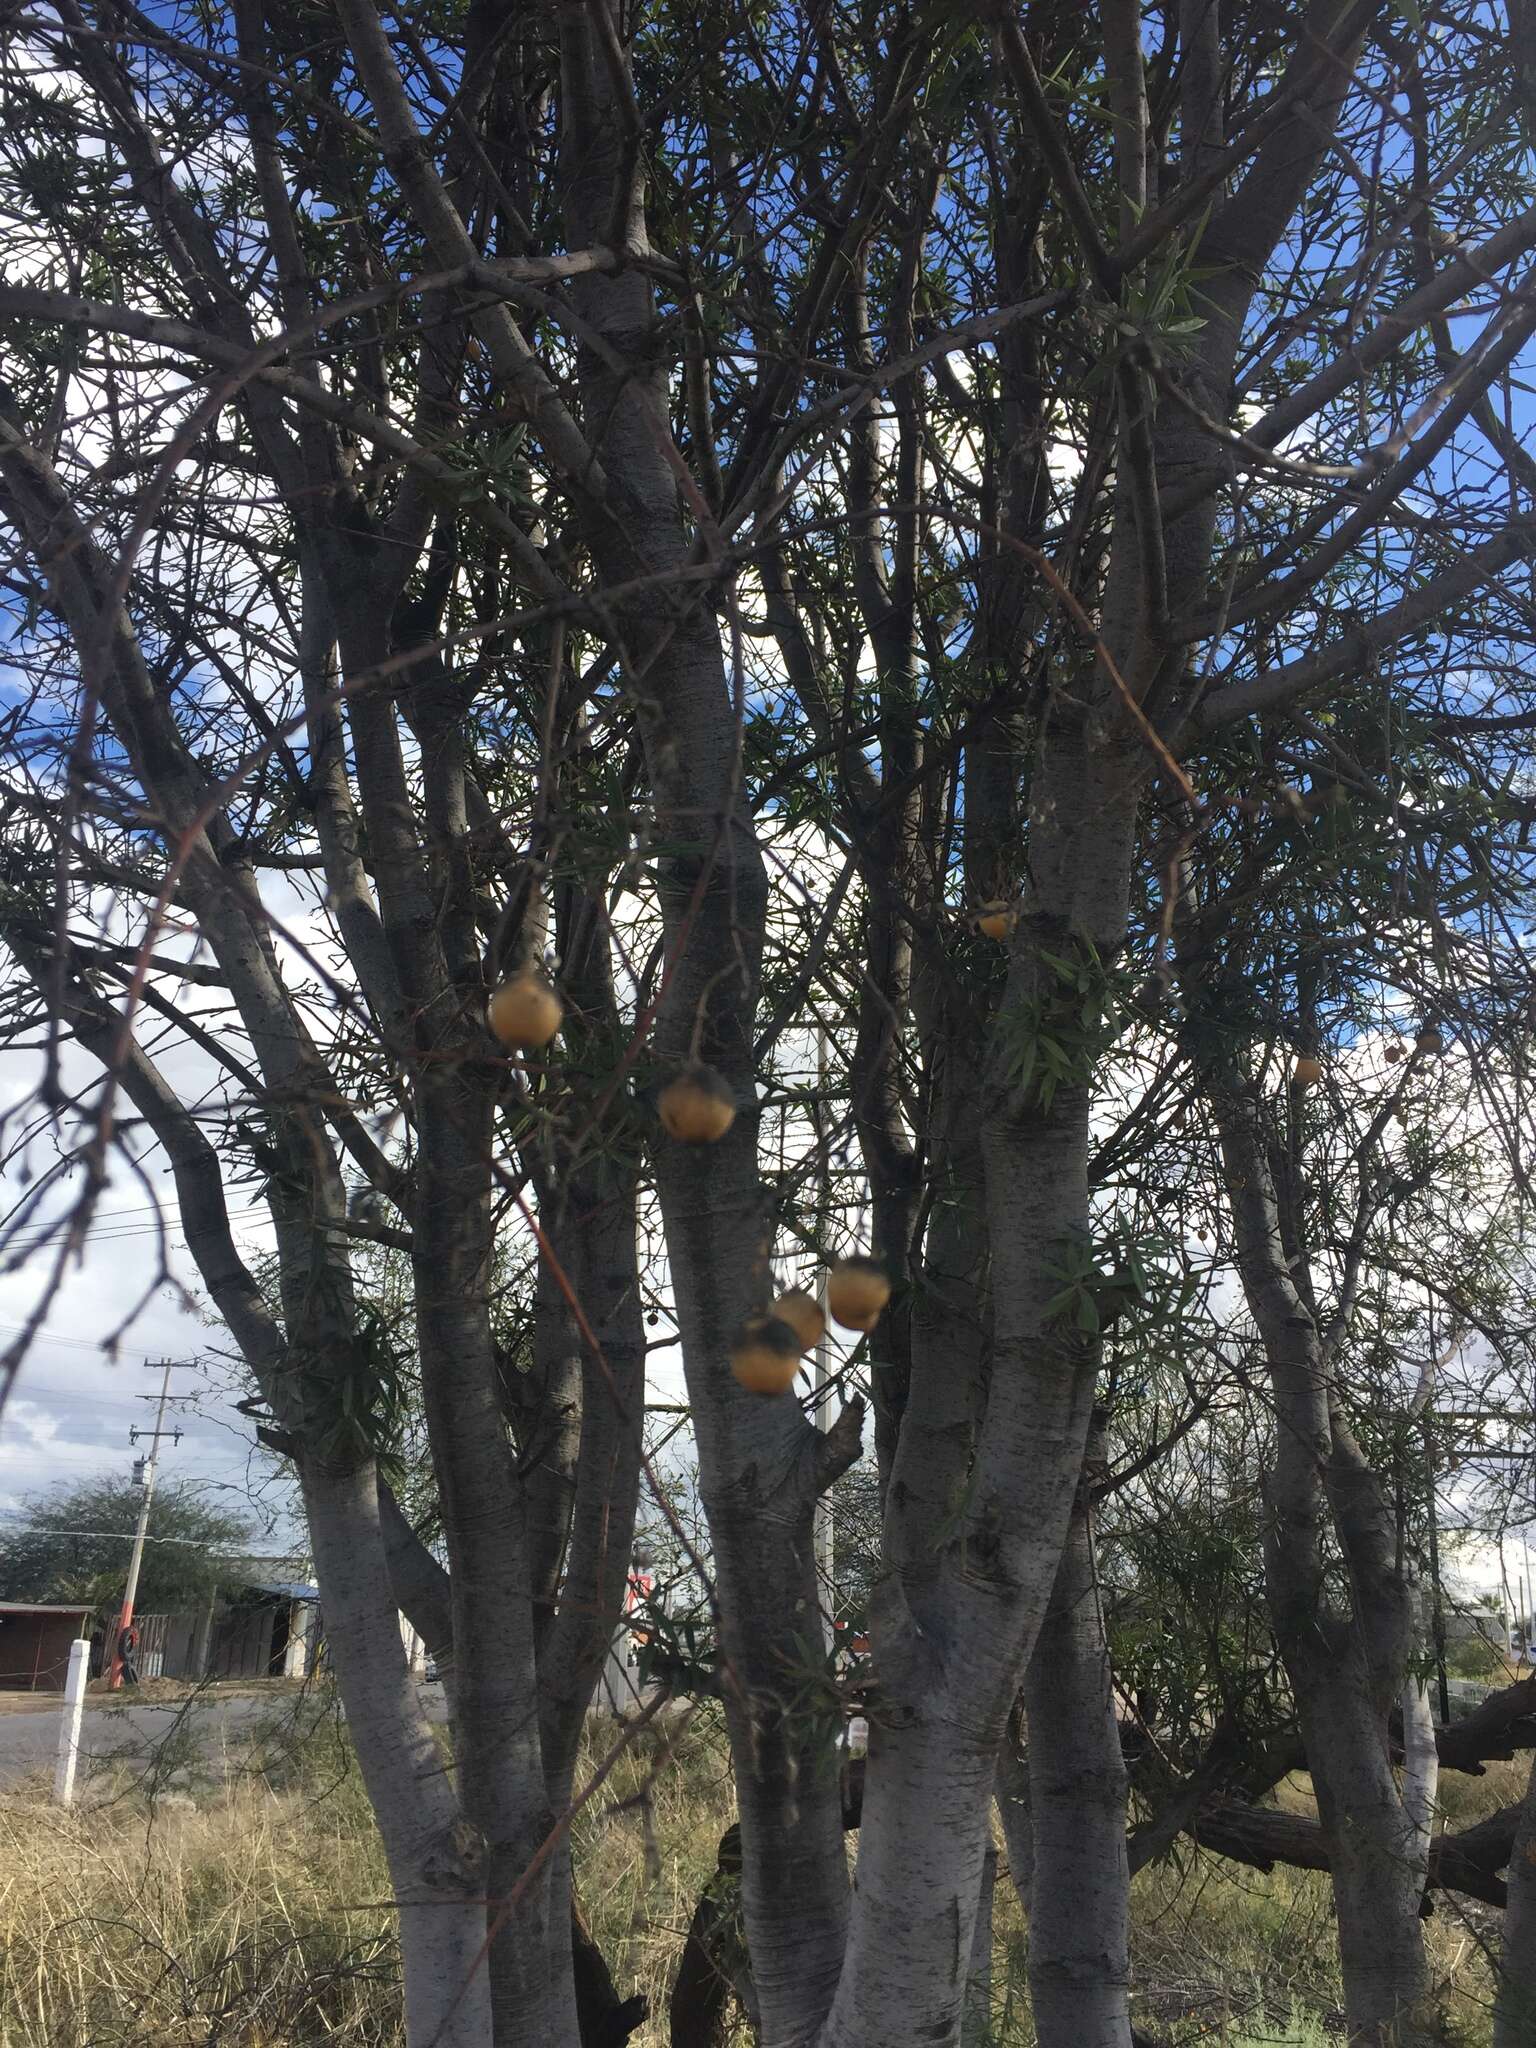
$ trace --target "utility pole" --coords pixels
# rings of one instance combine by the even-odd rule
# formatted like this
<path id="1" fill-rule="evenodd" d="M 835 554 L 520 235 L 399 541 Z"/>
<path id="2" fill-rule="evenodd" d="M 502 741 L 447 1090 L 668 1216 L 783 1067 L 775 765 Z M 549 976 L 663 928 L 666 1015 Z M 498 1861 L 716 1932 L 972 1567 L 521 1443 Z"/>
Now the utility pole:
<path id="1" fill-rule="evenodd" d="M 835 1646 L 835 1577 L 834 1532 L 829 1491 L 825 1489 L 817 1495 L 813 1511 L 813 1545 L 825 1648 L 829 1654 Z M 830 1204 L 830 1172 L 825 1140 L 828 1055 L 826 1027 L 818 1026 L 818 1138 L 820 1142 L 821 1213 L 823 1231 Z M 829 1388 L 831 1378 L 826 1323 L 814 1349 L 814 1418 L 816 1427 L 824 1433 L 831 1424 Z"/>
<path id="2" fill-rule="evenodd" d="M 830 1652 L 835 1640 L 833 1607 L 835 1595 L 834 1566 L 834 1529 L 828 1490 L 817 1495 L 814 1510 L 814 1548 L 826 1647 Z M 830 1427 L 828 1418 L 830 1373 L 827 1335 L 824 1330 L 814 1349 L 815 1420 L 817 1428 L 824 1432 Z"/>
<path id="3" fill-rule="evenodd" d="M 163 1360 L 162 1381 L 157 1405 L 155 1425 L 152 1431 L 130 1430 L 130 1443 L 135 1445 L 141 1435 L 150 1438 L 150 1449 L 142 1461 L 143 1497 L 135 1533 L 109 1680 L 110 1689 L 120 1689 L 123 1682 L 123 1667 L 120 1644 L 132 1621 L 156 1477 L 161 1436 L 170 1435 L 178 1444 L 183 1433 L 179 1427 L 167 1432 L 163 1427 L 171 1371 L 177 1361 Z"/>

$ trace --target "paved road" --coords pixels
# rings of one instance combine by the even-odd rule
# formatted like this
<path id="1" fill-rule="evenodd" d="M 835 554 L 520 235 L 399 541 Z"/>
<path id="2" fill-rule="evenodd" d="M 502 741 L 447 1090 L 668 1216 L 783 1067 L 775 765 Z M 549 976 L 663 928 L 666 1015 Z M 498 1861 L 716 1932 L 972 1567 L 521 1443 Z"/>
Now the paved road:
<path id="1" fill-rule="evenodd" d="M 143 1758 L 175 1727 L 183 1710 L 173 1705 L 145 1705 L 115 1710 L 88 1705 L 82 1720 L 80 1770 L 85 1771 L 93 1759 L 130 1749 Z M 55 1704 L 38 1711 L 12 1712 L 0 1717 L 0 1783 L 12 1782 L 37 1769 L 51 1769 L 57 1756 L 61 1707 Z M 278 1699 L 238 1696 L 205 1702 L 184 1711 L 204 1753 L 215 1753 L 286 1703 Z"/>
<path id="2" fill-rule="evenodd" d="M 87 1704 L 82 1723 L 80 1770 L 85 1774 L 93 1760 L 115 1755 L 142 1767 L 173 1729 L 179 1738 L 191 1729 L 206 1761 L 216 1766 L 221 1754 L 232 1745 L 239 1746 L 262 1724 L 293 1725 L 292 1716 L 308 1717 L 330 1710 L 320 1698 L 290 1692 L 259 1696 L 240 1695 L 208 1700 L 183 1708 L 170 1703 L 108 1708 Z M 61 1709 L 56 1702 L 37 1710 L 0 1713 L 0 1786 L 9 1785 L 39 1770 L 51 1771 L 56 1761 Z M 430 1717 L 444 1718 L 441 1686 L 423 1688 Z"/>

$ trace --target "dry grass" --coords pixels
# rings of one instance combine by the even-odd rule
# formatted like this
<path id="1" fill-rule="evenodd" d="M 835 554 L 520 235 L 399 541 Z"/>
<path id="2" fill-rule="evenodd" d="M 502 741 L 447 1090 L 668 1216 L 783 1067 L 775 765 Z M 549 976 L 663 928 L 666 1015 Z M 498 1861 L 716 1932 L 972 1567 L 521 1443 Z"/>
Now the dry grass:
<path id="1" fill-rule="evenodd" d="M 0 1798 L 0 2048 L 180 2048 L 217 2042 L 233 2048 L 284 2048 L 313 2041 L 378 2044 L 397 2041 L 397 1965 L 382 1857 L 357 1784 L 334 1754 L 305 1761 L 328 1794 L 316 1799 L 312 1784 L 254 1772 L 148 1803 L 119 1784 L 93 1785 L 80 1806 L 66 1814 L 48 1804 L 43 1779 Z"/>
<path id="2" fill-rule="evenodd" d="M 667 2038 L 665 2015 L 670 1987 L 698 1898 L 715 1871 L 720 1838 L 736 1817 L 725 1738 L 718 1721 L 707 1715 L 697 1718 L 667 1753 L 653 1747 L 622 1757 L 606 1787 L 612 1797 L 584 1814 L 576 1831 L 575 1858 L 582 1905 L 623 1996 L 638 1990 L 648 1997 L 652 2018 L 635 2042 L 635 2048 L 661 2048 Z"/>
<path id="3" fill-rule="evenodd" d="M 178 1765 L 170 1795 L 150 1800 L 123 1779 L 94 1784 L 73 1815 L 50 1807 L 43 1777 L 0 1797 L 0 2048 L 306 2048 L 309 2043 L 398 2045 L 397 1964 L 382 1859 L 345 1741 L 324 1724 L 296 1745 L 267 1730 L 252 1767 L 223 1777 Z M 1327 1880 L 1304 1872 L 1260 1876 L 1204 1857 L 1142 1873 L 1135 1890 L 1136 2015 L 1153 2031 L 1178 2043 L 1220 2042 L 1223 2048 L 1322 2048 L 1340 2022 Z M 653 2015 L 635 2048 L 662 2048 L 667 1994 L 690 1917 L 734 1812 L 723 1735 L 707 1715 L 692 1724 L 673 1752 L 627 1754 L 576 1829 L 583 1904 L 622 1991 L 648 1993 Z M 1491 1973 L 1481 1946 L 1498 1916 L 1442 1903 L 1427 1930 L 1449 2021 L 1448 2040 L 1465 2048 L 1487 2042 Z M 1001 2048 L 1029 2048 L 1023 1919 L 1006 1876 L 999 1881 L 993 2041 Z M 1523 1764 L 1445 1783 L 1450 1825 L 1462 1826 L 1523 1790 Z"/>

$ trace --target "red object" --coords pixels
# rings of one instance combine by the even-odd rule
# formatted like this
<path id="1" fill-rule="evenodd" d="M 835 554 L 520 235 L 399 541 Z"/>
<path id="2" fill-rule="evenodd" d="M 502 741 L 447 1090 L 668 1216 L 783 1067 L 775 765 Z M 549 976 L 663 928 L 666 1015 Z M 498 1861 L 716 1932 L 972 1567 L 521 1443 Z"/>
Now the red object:
<path id="1" fill-rule="evenodd" d="M 118 1690 L 123 1686 L 123 1648 L 126 1639 L 130 1654 L 137 1646 L 137 1632 L 133 1628 L 131 1604 L 125 1601 L 117 1626 L 109 1672 L 109 1689 Z"/>
<path id="2" fill-rule="evenodd" d="M 654 1575 L 649 1571 L 632 1566 L 627 1577 L 625 1608 L 626 1615 L 632 1615 L 645 1607 L 654 1589 L 655 1582 Z M 650 1638 L 649 1631 L 642 1629 L 631 1629 L 632 1642 L 639 1648 L 649 1643 Z"/>

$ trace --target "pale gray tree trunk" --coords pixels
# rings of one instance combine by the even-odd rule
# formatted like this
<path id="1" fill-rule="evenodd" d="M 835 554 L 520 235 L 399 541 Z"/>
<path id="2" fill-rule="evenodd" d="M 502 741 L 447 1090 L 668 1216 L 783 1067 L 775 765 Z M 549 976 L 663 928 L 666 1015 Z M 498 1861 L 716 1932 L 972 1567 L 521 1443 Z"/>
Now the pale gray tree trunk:
<path id="1" fill-rule="evenodd" d="M 551 1900 L 551 1865 L 538 1854 L 554 1825 L 541 1756 L 531 1571 L 525 1502 L 506 1423 L 489 1305 L 493 1264 L 492 1169 L 496 1100 L 502 1084 L 481 1019 L 485 982 L 478 941 L 463 755 L 455 718 L 434 688 L 435 671 L 423 662 L 412 697 L 422 754 L 423 803 L 414 801 L 393 706 L 366 690 L 347 698 L 355 764 L 385 937 L 426 1058 L 415 1058 L 415 1132 L 412 1274 L 422 1393 L 449 1565 L 455 1660 L 451 1699 L 458 1794 L 466 1821 L 483 1839 L 491 1991 L 497 2039 L 510 2043 L 532 2029 L 552 2043 L 575 2048 L 577 2032 L 572 1974 L 551 1964 L 551 1927 L 568 1939 L 568 1904 Z M 399 568 L 354 558 L 337 539 L 326 547 L 344 676 L 363 673 L 397 653 L 392 610 Z"/>
<path id="2" fill-rule="evenodd" d="M 53 580 L 54 599 L 84 657 L 89 652 L 106 714 L 184 859 L 179 894 L 214 953 L 249 1033 L 264 1085 L 292 1108 L 269 1121 L 280 1164 L 271 1192 L 287 1331 L 279 1331 L 233 1245 L 216 1155 L 172 1090 L 95 992 L 75 982 L 75 1024 L 82 1041 L 109 1065 L 170 1157 L 190 1250 L 300 1463 L 319 1570 L 335 1575 L 323 1584 L 339 1686 L 350 1720 L 378 1750 L 372 1760 L 361 1754 L 399 1901 L 411 2048 L 431 2042 L 483 2048 L 488 2037 L 483 1971 L 472 1966 L 485 1933 L 479 1843 L 463 1832 L 405 1661 L 379 1526 L 372 1458 L 353 1447 L 347 1456 L 307 1454 L 305 1436 L 334 1429 L 351 1330 L 351 1275 L 327 1225 L 345 1217 L 339 1166 L 319 1115 L 304 1104 L 335 1091 L 282 985 L 264 913 L 247 872 L 219 858 L 235 836 L 149 678 L 130 620 L 111 595 L 111 575 L 47 464 L 9 420 L 0 422 L 0 458 L 11 516 L 37 547 L 51 531 L 71 535 L 67 565 Z"/>
<path id="3" fill-rule="evenodd" d="M 1151 763 L 1125 703 L 1170 687 L 1186 656 L 1166 639 L 1166 621 L 1202 598 L 1224 461 L 1204 428 L 1179 408 L 1159 412 L 1148 448 L 1149 389 L 1129 362 L 1118 379 L 1122 426 L 1114 532 L 1100 630 L 1107 660 L 1085 665 L 1080 696 L 1054 699 L 1030 768 L 1029 887 L 983 1077 L 983 1142 L 991 1264 L 991 1379 L 958 1533 L 925 1568 L 913 1563 L 881 1587 L 872 1608 L 875 1662 L 891 1708 L 874 1705 L 856 1896 L 846 1959 L 822 2039 L 826 2048 L 882 2048 L 893 2039 L 955 2040 L 998 1748 L 1053 1586 L 1082 1458 L 1093 1388 L 1094 1358 L 1053 1309 L 1067 1255 L 1080 1259 L 1092 1238 L 1087 1182 L 1088 1111 L 1095 1052 L 1079 986 L 1065 1002 L 1051 960 L 1067 956 L 1087 975 L 1113 961 L 1124 941 L 1139 796 Z M 1313 79 L 1308 105 L 1268 140 L 1233 197 L 1215 209 L 1202 241 L 1202 331 L 1187 364 L 1189 388 L 1220 417 L 1229 410 L 1231 366 L 1256 276 L 1297 205 L 1347 85 L 1355 45 L 1329 8 L 1315 7 L 1300 69 Z M 1138 34 L 1124 7 L 1106 27 L 1125 227 L 1146 197 L 1146 112 Z M 1068 1077 L 1048 1095 L 1038 1091 L 1019 1054 L 1036 1033 L 1078 1056 Z M 1031 65 L 1014 24 L 999 14 L 999 38 L 1027 108 Z M 1148 530 L 1159 491 L 1176 497 L 1199 478 L 1182 511 Z M 1217 139 L 1209 92 L 1192 116 L 1205 145 Z M 889 1494 L 894 1503 L 903 1477 L 899 1444 Z M 926 1362 L 913 1352 L 914 1387 Z"/>
<path id="4" fill-rule="evenodd" d="M 857 1451 L 857 1405 L 840 1431 L 821 1438 L 788 1396 L 768 1401 L 740 1390 L 724 1364 L 732 1329 L 771 1298 L 767 1195 L 758 1174 L 753 1030 L 767 893 L 766 870 L 742 799 L 739 726 L 714 613 L 664 586 L 688 567 L 691 550 L 680 521 L 663 371 L 649 356 L 657 319 L 649 282 L 636 270 L 613 278 L 583 277 L 572 288 L 583 319 L 605 347 L 581 350 L 582 401 L 611 498 L 590 513 L 591 547 L 614 583 L 653 575 L 656 589 L 619 607 L 661 839 L 671 845 L 660 886 L 669 978 L 654 1033 L 662 1070 L 702 1056 L 736 1091 L 738 1119 L 721 1143 L 696 1149 L 661 1140 L 655 1164 L 720 1597 L 721 1646 L 744 1848 L 742 1882 L 755 1991 L 766 2039 L 778 2046 L 808 2039 L 824 2011 L 842 1959 L 848 1890 L 831 1726 L 801 1711 L 804 1684 L 822 1661 L 812 1524 L 816 1495 Z M 631 164 L 625 140 L 628 82 L 588 9 L 562 11 L 563 198 L 573 244 L 608 236 Z M 638 182 L 622 218 L 626 238 L 644 243 Z"/>
<path id="5" fill-rule="evenodd" d="M 1229 1076 L 1213 1085 L 1245 1292 L 1264 1346 L 1275 1405 L 1275 1444 L 1266 1490 L 1265 1572 L 1272 1623 L 1289 1678 L 1331 1862 L 1346 2010 L 1352 2037 L 1371 2048 L 1408 2048 L 1435 2035 L 1427 2007 L 1430 1984 L 1419 1910 L 1427 1873 L 1428 1838 L 1395 1778 L 1389 1740 L 1389 1711 L 1401 1699 L 1412 1643 L 1409 1596 L 1386 1503 L 1334 1395 L 1335 1353 L 1347 1330 L 1347 1299 L 1327 1340 L 1318 1326 L 1306 1256 L 1295 1236 L 1294 1206 L 1265 1137 L 1263 1101 L 1256 1087 Z M 1349 1607 L 1332 1604 L 1325 1577 L 1325 1541 L 1330 1521 L 1349 1568 Z"/>
<path id="6" fill-rule="evenodd" d="M 1048 1610 L 1024 1683 L 1033 1864 L 1029 1911 L 1029 1985 L 1039 2048 L 1129 2048 L 1130 1918 L 1126 1823 L 1127 1777 L 1120 1743 L 1086 1490 L 1097 1461 L 1090 1453 Z"/>
<path id="7" fill-rule="evenodd" d="M 1382 1716 L 1373 1705 L 1342 1629 L 1318 1630 L 1318 1662 L 1326 1655 L 1336 1665 L 1336 1680 L 1296 1659 L 1292 1677 L 1309 1768 L 1330 1853 L 1341 1968 L 1351 2038 L 1366 2048 L 1404 2048 L 1439 2037 L 1425 2009 L 1430 1983 L 1419 1915 L 1427 1868 L 1392 1769 Z"/>
<path id="8" fill-rule="evenodd" d="M 547 1831 L 517 1495 L 494 1395 L 494 1361 L 484 1297 L 489 1247 L 489 1097 L 485 1072 L 453 1074 L 445 1049 L 474 1065 L 479 983 L 472 880 L 464 860 L 464 788 L 451 717 L 423 723 L 424 806 L 405 771 L 395 707 L 376 693 L 353 693 L 346 710 L 378 901 L 376 915 L 359 860 L 335 719 L 315 712 L 334 631 L 349 671 L 391 655 L 391 614 L 432 518 L 421 494 L 402 492 L 389 546 L 379 550 L 370 521 L 316 515 L 316 504 L 338 489 L 333 447 L 308 421 L 296 437 L 264 393 L 245 394 L 256 438 L 307 542 L 301 553 L 312 605 L 299 653 L 317 748 L 317 825 L 364 992 L 402 1059 L 417 1050 L 402 1029 L 434 1036 L 417 1115 L 421 1177 L 414 1243 L 421 1364 L 453 1572 L 459 1784 L 469 1825 L 433 1851 L 439 1918 L 451 1929 L 467 1884 L 485 1940 L 484 1889 L 503 1893 Z M 336 1103 L 341 1098 L 283 988 L 256 888 L 221 869 L 233 833 L 181 743 L 167 707 L 148 686 L 126 617 L 107 636 L 88 617 L 81 650 L 110 647 L 104 702 L 169 835 L 180 834 L 187 856 L 179 890 L 220 962 L 274 1101 Z M 356 1328 L 347 1265 L 325 1225 L 345 1216 L 342 1182 L 320 1111 L 297 1108 L 280 1120 L 282 1165 L 269 1194 L 278 1227 L 279 1271 L 296 1386 L 278 1409 L 306 1475 L 363 1469 L 358 1449 L 345 1467 L 328 1439 L 350 1406 Z M 79 60 L 99 91 L 172 262 L 220 330 L 249 345 L 250 315 L 194 202 L 167 176 L 111 53 L 85 37 Z M 337 1613 L 325 1587 L 343 1698 L 389 1756 L 426 1729 L 412 1698 L 385 1683 L 372 1649 L 384 1612 L 400 1655 L 376 1506 L 366 1527 L 315 1533 L 316 1554 L 343 1571 L 350 1556 L 359 1616 Z M 504 2033 L 529 2021 L 556 2043 L 575 2043 L 569 1976 L 551 1992 L 542 1932 L 548 1880 L 531 1884 L 525 1909 L 542 1937 L 530 1943 L 505 1929 L 492 1940 L 491 1974 Z M 272 153 L 270 123 L 254 122 L 257 170 L 281 267 L 296 280 L 293 218 Z M 432 1826 L 416 1826 L 420 1803 L 404 1803 L 398 1775 L 370 1786 L 383 1834 L 431 1835 L 451 1790 L 439 1770 L 426 1796 Z M 430 1958 L 423 1991 L 407 1988 L 408 2008 L 431 2013 L 434 2033 L 472 2025 L 479 1993 L 466 1981 L 445 2011 Z M 82 557 L 74 576 L 79 609 L 93 614 L 100 568 Z M 331 1114 L 373 1170 L 394 1177 L 345 1112 Z M 403 1889 L 420 1931 L 420 1872 L 406 1870 Z M 369 11 L 363 46 L 378 56 L 378 19 Z M 260 17 L 241 9 L 241 36 L 260 34 Z M 386 1729 L 383 1702 L 399 1711 Z"/>
<path id="9" fill-rule="evenodd" d="M 568 1902 L 551 1902 L 549 1862 L 528 1876 L 555 1819 L 544 1777 L 524 1506 L 498 1390 L 498 1368 L 489 1320 L 491 1096 L 466 1067 L 421 1073 L 418 1121 L 418 1198 L 413 1260 L 422 1382 L 449 1565 L 454 1645 L 453 1725 L 459 1793 L 467 1819 L 484 1835 L 488 1906 L 493 1926 L 489 1960 L 498 2039 L 511 2043 L 532 2032 L 552 2043 L 577 2039 L 573 1984 L 549 1963 L 552 1923 L 568 1929 Z"/>
<path id="10" fill-rule="evenodd" d="M 326 1631 L 359 1764 L 383 1840 L 399 1915 L 407 2042 L 411 2048 L 486 2048 L 491 2039 L 491 1998 L 485 1961 L 484 1844 L 464 1823 L 405 1656 L 395 1599 L 385 1564 L 372 1469 L 334 1476 L 301 1461 L 304 1499 L 319 1582 L 324 1590 Z"/>
<path id="11" fill-rule="evenodd" d="M 1536 1765 L 1532 1766 L 1507 1873 L 1507 1894 L 1493 2028 L 1493 2048 L 1532 2048 L 1536 2041 Z"/>
<path id="12" fill-rule="evenodd" d="M 999 1746 L 1050 1594 L 1079 1473 L 1092 1396 L 1092 1350 L 1049 1311 L 1066 1245 L 1087 1232 L 1087 1089 L 1068 1086 L 1043 1111 L 1000 1065 L 983 1079 L 990 1242 L 1009 1246 L 1009 1258 L 993 1260 L 994 1343 L 986 1425 L 961 1507 L 959 1534 L 879 1587 L 871 1608 L 876 1666 L 896 1712 L 874 1702 L 858 1871 L 858 1907 L 825 2039 L 831 2048 L 898 2038 L 954 2039 L 958 2034 Z M 1120 858 L 1120 892 L 1110 896 L 1122 919 L 1130 850 L 1100 811 L 1094 818 L 1094 841 Z M 1012 986 L 1023 1001 L 1035 963 L 1032 946 L 1016 946 Z M 1092 888 L 1106 869 L 1085 843 L 1075 872 Z M 907 1454 L 904 1436 L 889 1489 L 895 1513 Z M 1103 903 L 1095 902 L 1079 929 L 1104 930 Z M 1073 928 L 1069 904 L 1063 903 L 1056 932 Z M 1122 926 L 1111 922 L 1105 945 L 1112 952 Z"/>
<path id="13" fill-rule="evenodd" d="M 578 1424 L 568 1506 L 559 1521 L 563 1580 L 558 1607 L 541 1639 L 539 1657 L 542 1741 L 552 1801 L 559 1811 L 567 1800 L 583 1722 L 624 1608 L 639 1492 L 646 1348 L 637 1245 L 637 1170 L 624 1127 L 629 1108 L 622 1102 L 578 1135 L 574 1150 L 558 1149 L 540 1260 L 540 1287 L 558 1308 L 562 1345 L 575 1353 Z M 556 898 L 556 938 L 570 1011 L 568 1037 L 581 1029 L 617 1034 L 619 1023 L 602 889 L 561 885 Z"/>

